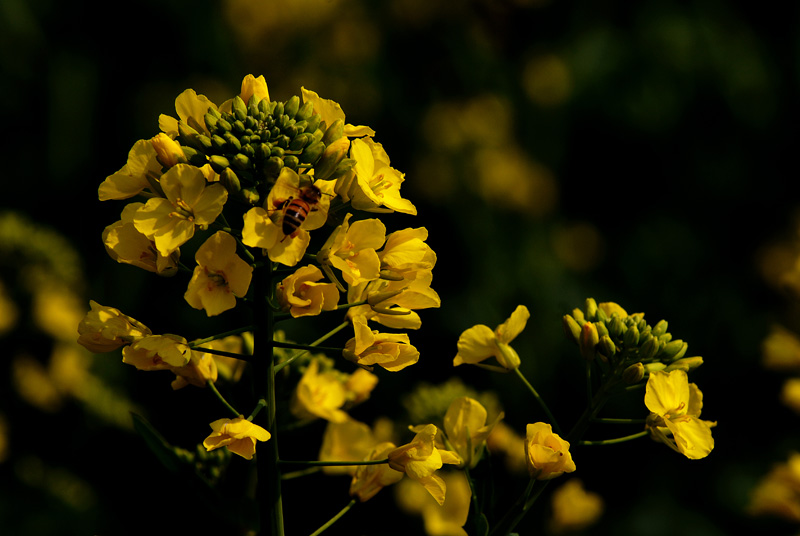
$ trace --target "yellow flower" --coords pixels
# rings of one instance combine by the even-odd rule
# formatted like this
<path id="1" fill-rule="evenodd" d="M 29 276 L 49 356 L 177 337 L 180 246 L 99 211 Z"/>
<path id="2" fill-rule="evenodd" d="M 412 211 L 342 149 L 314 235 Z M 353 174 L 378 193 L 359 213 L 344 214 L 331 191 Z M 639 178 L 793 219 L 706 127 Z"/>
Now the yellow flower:
<path id="1" fill-rule="evenodd" d="M 530 315 L 526 306 L 519 305 L 507 320 L 493 331 L 486 325 L 477 325 L 463 332 L 458 341 L 458 352 L 453 363 L 455 367 L 463 363 L 474 364 L 479 363 L 490 357 L 494 356 L 502 367 L 509 370 L 518 368 L 520 361 L 518 354 L 509 344 L 524 328 Z"/>
<path id="2" fill-rule="evenodd" d="M 278 298 L 284 310 L 288 310 L 292 317 L 310 316 L 320 314 L 322 310 L 330 311 L 337 309 L 339 298 L 339 292 L 334 283 L 319 282 L 324 276 L 319 267 L 309 265 L 299 269 L 279 283 L 277 288 Z"/>
<path id="3" fill-rule="evenodd" d="M 403 478 L 404 474 L 392 468 L 386 464 L 378 464 L 374 465 L 363 465 L 355 466 L 355 471 L 352 478 L 349 492 L 351 496 L 356 497 L 362 502 L 369 500 L 383 488 L 398 482 Z M 383 442 L 373 448 L 362 461 L 369 461 L 386 459 L 389 452 L 396 448 L 392 442 Z"/>
<path id="4" fill-rule="evenodd" d="M 503 418 L 503 413 L 500 413 L 493 423 L 487 425 L 487 411 L 478 401 L 468 397 L 459 397 L 452 402 L 447 411 L 444 418 L 444 431 L 450 447 L 454 449 L 461 459 L 461 466 L 475 467 L 480 460 L 487 438 L 496 424 Z"/>
<path id="5" fill-rule="evenodd" d="M 152 334 L 150 329 L 131 317 L 123 314 L 117 309 L 100 305 L 94 301 L 90 301 L 91 310 L 85 316 L 78 326 L 79 337 L 78 342 L 92 352 L 99 353 L 108 352 L 141 339 Z"/>
<path id="6" fill-rule="evenodd" d="M 189 363 L 192 355 L 192 351 L 184 337 L 170 334 L 153 335 L 142 338 L 123 348 L 122 354 L 124 363 L 130 364 L 143 371 L 164 370 L 171 370 L 176 367 L 181 367 Z"/>
<path id="7" fill-rule="evenodd" d="M 204 309 L 209 317 L 217 315 L 236 306 L 236 297 L 243 297 L 247 292 L 251 281 L 253 268 L 236 254 L 236 240 L 226 232 L 218 231 L 207 240 L 197 251 L 195 257 L 198 264 L 195 268 L 184 297 L 191 307 L 198 309 Z"/>
<path id="8" fill-rule="evenodd" d="M 362 316 L 365 320 L 373 320 L 387 327 L 398 329 L 418 329 L 421 325 L 421 320 L 415 310 L 440 307 L 441 303 L 440 296 L 431 288 L 432 274 L 430 270 L 408 273 L 413 279 L 404 278 L 398 281 L 388 281 L 381 279 L 350 286 L 348 289 L 347 302 L 352 303 L 365 300 L 370 300 L 371 305 L 351 307 L 346 316 L 352 320 Z"/>
<path id="9" fill-rule="evenodd" d="M 362 317 L 358 317 L 353 320 L 356 336 L 348 340 L 342 353 L 345 358 L 364 367 L 370 367 L 376 364 L 390 371 L 398 371 L 417 362 L 419 358 L 419 351 L 410 344 L 410 340 L 407 334 L 388 334 L 370 330 L 366 325 L 366 320 Z"/>
<path id="10" fill-rule="evenodd" d="M 367 370 L 359 368 L 351 374 L 350 374 L 344 384 L 349 405 L 353 405 L 358 404 L 368 399 L 371 393 L 379 381 L 378 377 Z"/>
<path id="11" fill-rule="evenodd" d="M 352 207 L 358 210 L 374 212 L 399 212 L 414 215 L 418 212 L 414 205 L 400 196 L 400 185 L 404 181 L 403 174 L 389 165 L 389 158 L 381 144 L 374 142 L 371 137 L 352 140 L 349 156 L 356 161 L 352 171 L 338 179 L 335 190 L 345 201 L 350 201 Z"/>
<path id="12" fill-rule="evenodd" d="M 447 491 L 445 502 L 441 506 L 422 488 L 407 480 L 401 481 L 395 489 L 395 495 L 398 505 L 402 510 L 411 514 L 421 514 L 423 519 L 425 532 L 428 536 L 467 536 L 467 532 L 462 528 L 467 522 L 472 498 L 470 486 L 464 471 L 447 471 L 441 475 L 445 482 Z"/>
<path id="13" fill-rule="evenodd" d="M 780 397 L 781 402 L 797 413 L 800 413 L 800 378 L 790 378 L 785 381 L 781 390 Z"/>
<path id="14" fill-rule="evenodd" d="M 206 180 L 201 170 L 188 164 L 178 164 L 162 175 L 160 183 L 166 198 L 151 198 L 144 206 L 139 208 L 134 216 L 134 223 L 137 230 L 154 241 L 157 249 L 163 256 L 168 256 L 193 236 L 196 225 L 204 229 L 210 224 L 214 222 L 221 212 L 228 195 L 224 187 L 219 182 L 206 186 Z"/>
<path id="15" fill-rule="evenodd" d="M 576 468 L 569 450 L 569 443 L 553 432 L 550 424 L 540 422 L 527 425 L 526 431 L 525 452 L 528 470 L 531 478 L 538 480 L 548 480 L 559 476 L 566 472 L 573 472 Z"/>
<path id="16" fill-rule="evenodd" d="M 391 233 L 387 236 L 385 245 L 382 250 L 378 252 L 381 268 L 408 279 L 416 279 L 418 273 L 432 270 L 436 264 L 437 256 L 426 242 L 429 233 L 425 227 L 420 228 L 409 228 Z"/>
<path id="17" fill-rule="evenodd" d="M 218 376 L 218 372 L 215 359 L 212 354 L 196 351 L 192 351 L 190 359 L 186 365 L 179 367 L 172 367 L 170 370 L 176 374 L 176 379 L 172 382 L 171 386 L 173 390 L 178 390 L 190 384 L 199 387 L 206 387 L 208 380 L 215 382 Z"/>
<path id="18" fill-rule="evenodd" d="M 750 515 L 769 515 L 779 517 L 800 524 L 800 453 L 792 452 L 785 463 L 777 464 L 756 486 L 752 491 L 747 510 Z"/>
<path id="19" fill-rule="evenodd" d="M 335 229 L 317 255 L 317 259 L 325 268 L 332 266 L 340 270 L 344 279 L 350 286 L 380 278 L 380 260 L 376 251 L 385 243 L 385 226 L 379 219 L 371 219 L 356 221 L 351 225 L 349 221 L 351 214 L 345 216 L 344 222 Z"/>
<path id="20" fill-rule="evenodd" d="M 328 422 L 324 433 L 319 455 L 319 461 L 360 461 L 365 459 L 369 452 L 377 442 L 370 427 L 364 423 L 352 419 L 341 422 Z M 357 466 L 323 466 L 322 470 L 327 474 L 354 474 Z"/>
<path id="21" fill-rule="evenodd" d="M 687 372 L 680 370 L 675 370 L 668 373 L 660 371 L 651 373 L 647 383 L 644 401 L 651 413 L 647 420 L 647 427 L 654 440 L 665 443 L 669 447 L 691 459 L 700 459 L 706 457 L 714 447 L 714 441 L 710 429 L 717 423 L 699 419 L 702 407 L 702 393 L 695 384 L 689 384 Z"/>
<path id="22" fill-rule="evenodd" d="M 557 534 L 582 530 L 595 523 L 602 514 L 604 505 L 600 495 L 585 490 L 581 481 L 573 478 L 558 488 L 552 495 L 552 517 L 550 523 L 551 530 Z"/>
<path id="23" fill-rule="evenodd" d="M 508 470 L 515 473 L 526 471 L 527 465 L 526 457 L 524 449 L 525 439 L 504 422 L 499 420 L 496 424 L 487 439 L 487 447 L 493 455 L 501 453 L 505 459 L 505 464 Z"/>
<path id="24" fill-rule="evenodd" d="M 180 255 L 178 248 L 168 256 L 161 255 L 155 247 L 155 243 L 137 230 L 134 224 L 133 219 L 137 210 L 145 204 L 142 203 L 129 203 L 122 211 L 121 220 L 106 227 L 102 235 L 103 242 L 110 257 L 119 263 L 130 264 L 164 276 L 174 275 L 177 271 L 177 265 Z"/>
<path id="25" fill-rule="evenodd" d="M 169 168 L 181 162 L 186 162 L 186 157 L 179 143 L 167 135 L 162 132 L 149 140 L 156 152 L 158 160 L 165 168 Z"/>
<path id="26" fill-rule="evenodd" d="M 313 106 L 315 114 L 319 114 L 325 123 L 330 126 L 337 120 L 345 121 L 345 115 L 340 105 L 333 100 L 321 98 L 316 92 L 301 87 L 301 92 L 304 103 L 311 102 Z M 344 135 L 348 137 L 375 136 L 375 131 L 368 127 L 360 125 L 356 126 L 349 124 L 344 124 Z"/>
<path id="27" fill-rule="evenodd" d="M 252 344 L 253 337 L 251 332 L 246 332 L 240 335 L 232 335 L 222 339 L 218 339 L 202 344 L 203 347 L 229 352 L 237 354 L 251 355 L 253 347 Z M 243 360 L 230 357 L 212 354 L 218 371 L 218 375 L 228 381 L 235 382 L 240 380 L 245 368 L 246 362 Z"/>
<path id="28" fill-rule="evenodd" d="M 187 89 L 178 96 L 175 101 L 175 106 L 179 119 L 163 114 L 159 116 L 159 126 L 161 130 L 171 138 L 175 138 L 179 135 L 178 126 L 179 120 L 198 131 L 208 133 L 208 131 L 205 125 L 204 117 L 210 108 L 216 108 L 216 105 L 203 95 L 199 95 L 192 89 Z"/>
<path id="29" fill-rule="evenodd" d="M 146 177 L 149 173 L 153 178 L 158 178 L 161 174 L 162 166 L 157 159 L 157 153 L 150 140 L 138 140 L 129 152 L 127 162 L 120 170 L 106 178 L 99 187 L 98 196 L 101 201 L 126 199 L 137 195 L 151 186 Z"/>
<path id="30" fill-rule="evenodd" d="M 800 338 L 789 330 L 779 325 L 773 325 L 768 335 L 762 343 L 762 361 L 764 366 L 769 369 L 784 372 L 800 371 Z"/>
<path id="31" fill-rule="evenodd" d="M 341 378 L 334 370 L 319 372 L 319 361 L 315 359 L 311 361 L 297 385 L 291 401 L 290 408 L 293 415 L 301 419 L 310 419 L 321 418 L 334 422 L 343 422 L 349 419 L 349 415 L 341 409 L 347 400 L 347 394 Z"/>
<path id="32" fill-rule="evenodd" d="M 249 460 L 254 456 L 257 441 L 267 442 L 272 436 L 267 430 L 247 420 L 242 415 L 234 419 L 223 418 L 215 421 L 210 424 L 213 431 L 203 442 L 203 446 L 209 451 L 225 446 L 231 452 Z"/>
<path id="33" fill-rule="evenodd" d="M 267 84 L 263 75 L 256 77 L 252 74 L 248 74 L 243 79 L 239 96 L 243 100 L 245 104 L 249 103 L 251 97 L 255 96 L 258 101 L 265 99 L 269 102 L 269 93 Z M 229 99 L 221 104 L 219 108 L 221 112 L 231 113 L 233 99 Z"/>
<path id="34" fill-rule="evenodd" d="M 388 453 L 389 465 L 392 469 L 404 472 L 411 478 L 420 482 L 423 486 L 440 505 L 444 503 L 446 491 L 445 481 L 435 473 L 444 463 L 451 464 L 459 464 L 461 461 L 458 455 L 454 452 L 437 448 L 435 444 L 435 437 L 438 430 L 434 424 L 428 424 L 419 428 L 413 440 L 409 443 L 396 448 Z"/>

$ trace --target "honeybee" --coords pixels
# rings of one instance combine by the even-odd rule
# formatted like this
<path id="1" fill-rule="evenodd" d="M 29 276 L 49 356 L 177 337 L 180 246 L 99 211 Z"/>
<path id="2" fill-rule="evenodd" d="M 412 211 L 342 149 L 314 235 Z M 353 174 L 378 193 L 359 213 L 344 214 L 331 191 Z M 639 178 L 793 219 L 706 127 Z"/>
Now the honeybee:
<path id="1" fill-rule="evenodd" d="M 282 231 L 285 235 L 281 242 L 291 235 L 296 232 L 305 220 L 310 212 L 314 211 L 321 198 L 322 194 L 321 190 L 315 185 L 310 185 L 298 189 L 298 197 L 291 198 L 282 202 Z"/>

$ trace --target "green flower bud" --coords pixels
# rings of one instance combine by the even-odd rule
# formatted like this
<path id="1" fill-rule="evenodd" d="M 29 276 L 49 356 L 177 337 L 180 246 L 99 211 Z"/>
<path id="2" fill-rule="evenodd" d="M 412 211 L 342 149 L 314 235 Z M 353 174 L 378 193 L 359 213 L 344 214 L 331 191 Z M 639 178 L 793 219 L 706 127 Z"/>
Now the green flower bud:
<path id="1" fill-rule="evenodd" d="M 665 371 L 669 372 L 673 370 L 683 370 L 688 373 L 690 371 L 698 367 L 703 363 L 703 359 L 699 355 L 694 357 L 682 358 L 677 360 L 666 366 Z"/>
<path id="2" fill-rule="evenodd" d="M 611 321 L 607 325 L 609 333 L 613 338 L 617 339 L 621 338 L 627 329 L 624 323 L 615 312 L 612 316 Z"/>
<path id="3" fill-rule="evenodd" d="M 231 164 L 238 169 L 243 170 L 252 168 L 252 164 L 249 158 L 245 155 L 241 153 L 237 153 L 231 160 Z"/>
<path id="4" fill-rule="evenodd" d="M 609 334 L 608 330 L 604 322 L 600 321 L 595 322 L 595 323 L 598 333 L 600 337 L 606 336 L 610 335 Z"/>
<path id="5" fill-rule="evenodd" d="M 256 153 L 254 148 L 251 144 L 247 144 L 241 146 L 240 152 L 245 155 L 249 158 L 251 159 L 255 158 Z"/>
<path id="6" fill-rule="evenodd" d="M 585 316 L 588 321 L 595 321 L 597 316 L 598 307 L 596 301 L 592 298 L 587 298 L 585 302 Z"/>
<path id="7" fill-rule="evenodd" d="M 316 141 L 304 148 L 299 158 L 302 163 L 314 165 L 319 159 L 322 155 L 326 147 L 324 143 L 320 141 Z"/>
<path id="8" fill-rule="evenodd" d="M 338 140 L 343 137 L 344 123 L 342 119 L 337 119 L 332 125 L 328 127 L 323 136 L 322 141 L 327 146 L 331 145 L 334 141 Z"/>
<path id="9" fill-rule="evenodd" d="M 616 351 L 616 346 L 612 339 L 607 335 L 601 335 L 598 345 L 598 351 L 601 356 L 607 358 L 611 358 L 615 355 Z M 608 361 L 605 358 L 604 361 Z"/>
<path id="10" fill-rule="evenodd" d="M 233 122 L 231 131 L 236 134 L 240 135 L 244 134 L 246 129 L 244 124 L 243 121 L 237 120 Z"/>
<path id="11" fill-rule="evenodd" d="M 241 185 L 238 177 L 230 167 L 226 167 L 220 174 L 220 180 L 221 184 L 225 187 L 229 194 L 234 194 L 238 193 L 241 189 Z"/>
<path id="12" fill-rule="evenodd" d="M 314 114 L 305 119 L 308 123 L 306 128 L 306 132 L 315 133 L 319 129 L 321 121 L 321 116 L 318 114 Z M 324 133 L 321 130 L 319 140 Z"/>
<path id="13" fill-rule="evenodd" d="M 667 343 L 662 351 L 658 356 L 660 360 L 667 362 L 676 360 L 682 358 L 685 354 L 688 348 L 688 344 L 680 339 L 675 340 Z"/>
<path id="14" fill-rule="evenodd" d="M 574 318 L 570 315 L 564 315 L 562 318 L 562 323 L 566 336 L 572 341 L 576 343 L 580 342 L 581 331 L 581 327 Z"/>
<path id="15" fill-rule="evenodd" d="M 230 162 L 226 157 L 219 155 L 211 155 L 209 158 L 209 162 L 213 170 L 218 173 L 221 173 L 222 171 L 230 166 Z"/>
<path id="16" fill-rule="evenodd" d="M 265 143 L 258 143 L 255 148 L 255 157 L 261 160 L 265 160 L 271 156 L 271 150 L 269 144 Z"/>
<path id="17" fill-rule="evenodd" d="M 312 115 L 314 111 L 312 102 L 305 102 L 299 109 L 295 117 L 298 121 L 303 120 L 308 120 Z"/>
<path id="18" fill-rule="evenodd" d="M 325 180 L 329 179 L 338 165 L 344 158 L 349 148 L 349 140 L 345 137 L 341 137 L 334 142 L 326 147 L 320 159 L 314 167 L 314 174 L 318 179 Z"/>
<path id="19" fill-rule="evenodd" d="M 239 140 L 232 134 L 226 132 L 223 136 L 229 147 L 232 152 L 236 152 L 240 151 L 242 146 Z"/>
<path id="20" fill-rule="evenodd" d="M 219 135 L 215 134 L 210 138 L 213 147 L 217 150 L 222 151 L 226 148 L 227 143 L 225 139 Z"/>
<path id="21" fill-rule="evenodd" d="M 289 155 L 284 158 L 284 163 L 285 167 L 287 167 L 293 170 L 297 170 L 298 167 L 300 163 L 298 158 L 294 155 Z"/>
<path id="22" fill-rule="evenodd" d="M 640 360 L 645 361 L 651 359 L 655 356 L 658 350 L 658 340 L 652 336 L 648 336 L 640 346 L 638 355 Z"/>
<path id="23" fill-rule="evenodd" d="M 254 187 L 242 189 L 239 193 L 245 201 L 254 206 L 258 205 L 260 199 L 260 195 Z"/>
<path id="24" fill-rule="evenodd" d="M 572 312 L 572 317 L 582 326 L 586 321 L 584 314 L 582 310 L 578 308 L 574 308 Z"/>
<path id="25" fill-rule="evenodd" d="M 299 96 L 295 95 L 290 98 L 284 105 L 284 113 L 291 119 L 295 118 L 300 106 L 300 100 Z"/>
<path id="26" fill-rule="evenodd" d="M 596 325 L 590 322 L 586 322 L 582 327 L 579 345 L 581 354 L 585 359 L 590 361 L 594 359 L 596 352 L 596 348 L 600 338 L 596 329 Z"/>
<path id="27" fill-rule="evenodd" d="M 300 151 L 310 142 L 312 138 L 310 134 L 303 133 L 295 137 L 289 145 L 289 149 L 293 151 Z"/>
<path id="28" fill-rule="evenodd" d="M 188 163 L 197 167 L 201 167 L 209 162 L 208 161 L 205 155 L 194 148 L 187 146 L 181 146 Z"/>
<path id="29" fill-rule="evenodd" d="M 279 117 L 284 114 L 284 112 L 285 106 L 283 102 L 276 102 L 274 109 L 271 110 L 270 114 L 274 117 Z"/>
<path id="30" fill-rule="evenodd" d="M 638 383 L 644 378 L 645 372 L 645 366 L 640 362 L 631 365 L 624 370 L 622 374 L 622 379 L 625 383 L 629 385 L 633 385 Z"/>
<path id="31" fill-rule="evenodd" d="M 236 95 L 232 101 L 232 113 L 236 119 L 243 122 L 247 116 L 247 105 L 239 95 Z"/>
<path id="32" fill-rule="evenodd" d="M 666 365 L 660 362 L 652 362 L 654 363 L 649 363 L 645 365 L 644 366 L 647 373 L 650 373 L 660 371 L 665 369 Z"/>
<path id="33" fill-rule="evenodd" d="M 283 158 L 285 154 L 285 150 L 281 147 L 273 146 L 271 150 L 271 156 L 276 157 Z"/>
<path id="34" fill-rule="evenodd" d="M 232 126 L 230 122 L 223 117 L 220 117 L 217 122 L 217 131 L 230 131 L 232 130 Z"/>
<path id="35" fill-rule="evenodd" d="M 219 117 L 214 115 L 208 112 L 204 116 L 204 121 L 206 126 L 210 132 L 214 132 L 216 128 Z"/>
<path id="36" fill-rule="evenodd" d="M 263 114 L 265 117 L 271 114 L 272 103 L 267 99 L 263 99 L 258 102 L 258 108 L 259 114 Z"/>
<path id="37" fill-rule="evenodd" d="M 264 164 L 264 172 L 270 177 L 277 177 L 284 166 L 283 159 L 277 156 L 271 156 Z"/>
<path id="38" fill-rule="evenodd" d="M 664 320 L 661 320 L 652 328 L 651 332 L 655 337 L 659 337 L 667 332 L 668 323 Z"/>
<path id="39" fill-rule="evenodd" d="M 356 162 L 354 159 L 350 159 L 346 158 L 341 161 L 337 166 L 333 173 L 330 175 L 329 180 L 334 180 L 339 178 L 347 173 L 352 169 Z"/>

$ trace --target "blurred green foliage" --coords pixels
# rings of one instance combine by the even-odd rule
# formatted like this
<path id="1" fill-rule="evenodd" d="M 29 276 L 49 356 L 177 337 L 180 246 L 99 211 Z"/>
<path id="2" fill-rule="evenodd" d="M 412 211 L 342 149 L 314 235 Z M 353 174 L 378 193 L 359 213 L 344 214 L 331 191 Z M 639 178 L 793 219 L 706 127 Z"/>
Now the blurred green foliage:
<path id="1" fill-rule="evenodd" d="M 764 283 L 756 262 L 762 248 L 780 234 L 795 233 L 794 157 L 800 59 L 798 5 L 711 0 L 620 2 L 521 0 L 388 0 L 252 0 L 97 3 L 5 0 L 0 5 L 0 88 L 5 136 L 1 146 L 5 188 L 0 207 L 62 234 L 80 257 L 86 287 L 74 289 L 88 310 L 89 297 L 118 308 L 163 332 L 209 326 L 195 314 L 150 309 L 154 299 L 182 299 L 182 287 L 109 260 L 99 239 L 102 228 L 118 219 L 119 205 L 97 201 L 97 184 L 122 166 L 134 141 L 155 135 L 159 113 L 173 114 L 175 97 L 189 86 L 219 102 L 237 90 L 243 74 L 264 74 L 273 97 L 284 100 L 304 86 L 341 103 L 349 122 L 373 126 L 396 167 L 407 174 L 402 192 L 420 208 L 417 218 L 397 217 L 397 226 L 426 226 L 439 260 L 433 285 L 442 297 L 442 309 L 424 312 L 422 331 L 412 340 L 422 353 L 420 364 L 401 377 L 384 377 L 362 419 L 403 412 L 396 400 L 414 382 L 442 383 L 455 374 L 479 391 L 497 390 L 509 423 L 522 430 L 534 408 L 524 392 L 507 390 L 509 378 L 450 367 L 459 332 L 475 324 L 498 325 L 518 303 L 531 309 L 532 321 L 517 343 L 524 369 L 557 414 L 576 415 L 581 409 L 582 378 L 577 353 L 561 333 L 561 316 L 590 296 L 669 321 L 671 330 L 706 361 L 693 377 L 705 394 L 704 416 L 718 421 L 716 449 L 707 460 L 693 463 L 649 442 L 575 453 L 583 484 L 604 496 L 607 512 L 593 534 L 725 534 L 740 530 L 779 534 L 788 529 L 782 522 L 748 518 L 743 512 L 751 486 L 770 466 L 800 444 L 796 416 L 777 402 L 780 376 L 762 371 L 758 349 L 771 321 L 782 317 L 796 328 L 797 306 Z M 171 480 L 135 433 L 96 416 L 78 396 L 54 414 L 35 409 L 15 394 L 9 358 L 0 400 L 9 445 L 0 468 L 0 532 L 7 534 L 157 534 L 213 527 L 188 484 Z M 168 383 L 123 370 L 113 355 L 92 358 L 92 370 L 140 405 L 159 407 L 156 417 L 178 443 L 202 436 L 208 424 L 191 414 L 204 394 L 168 392 Z M 288 483 L 284 502 L 289 520 L 306 513 L 297 530 L 308 533 L 345 503 L 346 482 L 314 480 L 320 497 L 300 501 L 304 483 Z M 371 504 L 341 522 L 341 531 L 390 534 L 364 522 Z M 6 288 L 19 256 L 0 247 Z M 523 525 L 531 532 L 544 526 L 545 503 Z M 154 526 L 165 510 L 187 516 Z M 393 500 L 386 492 L 375 498 L 375 512 Z M 39 347 L 35 357 L 46 364 L 50 350 Z M 417 529 L 397 520 L 396 533 Z"/>

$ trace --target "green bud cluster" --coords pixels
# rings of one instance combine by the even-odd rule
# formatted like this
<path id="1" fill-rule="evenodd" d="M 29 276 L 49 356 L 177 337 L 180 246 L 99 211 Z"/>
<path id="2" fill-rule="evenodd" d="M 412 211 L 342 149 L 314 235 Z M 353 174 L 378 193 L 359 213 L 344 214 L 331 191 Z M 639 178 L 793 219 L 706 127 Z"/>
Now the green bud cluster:
<path id="1" fill-rule="evenodd" d="M 287 167 L 301 174 L 308 174 L 312 169 L 316 179 L 334 179 L 352 169 L 353 161 L 345 158 L 345 151 L 333 151 L 331 145 L 343 137 L 344 123 L 339 119 L 329 126 L 314 112 L 312 103 L 308 102 L 301 106 L 299 97 L 295 96 L 284 102 L 260 99 L 253 95 L 246 104 L 238 95 L 233 99 L 230 112 L 222 112 L 210 107 L 204 117 L 205 126 L 182 121 L 178 123 L 179 135 L 177 140 L 181 145 L 189 163 L 199 167 L 208 163 L 220 176 L 221 182 L 231 194 L 253 205 L 263 202 L 283 168 Z"/>
<path id="2" fill-rule="evenodd" d="M 668 332 L 668 322 L 662 320 L 651 326 L 644 318 L 644 313 L 625 315 L 618 306 L 608 307 L 603 304 L 598 305 L 594 299 L 588 297 L 583 308 L 577 308 L 563 317 L 564 330 L 568 338 L 577 344 L 583 357 L 590 361 L 597 358 L 606 363 L 621 365 L 621 370 L 626 370 L 625 382 L 635 383 L 643 379 L 645 371 L 682 369 L 687 370 L 698 367 L 702 362 L 702 357 L 685 357 L 689 345 L 681 339 L 673 339 L 672 334 Z"/>

